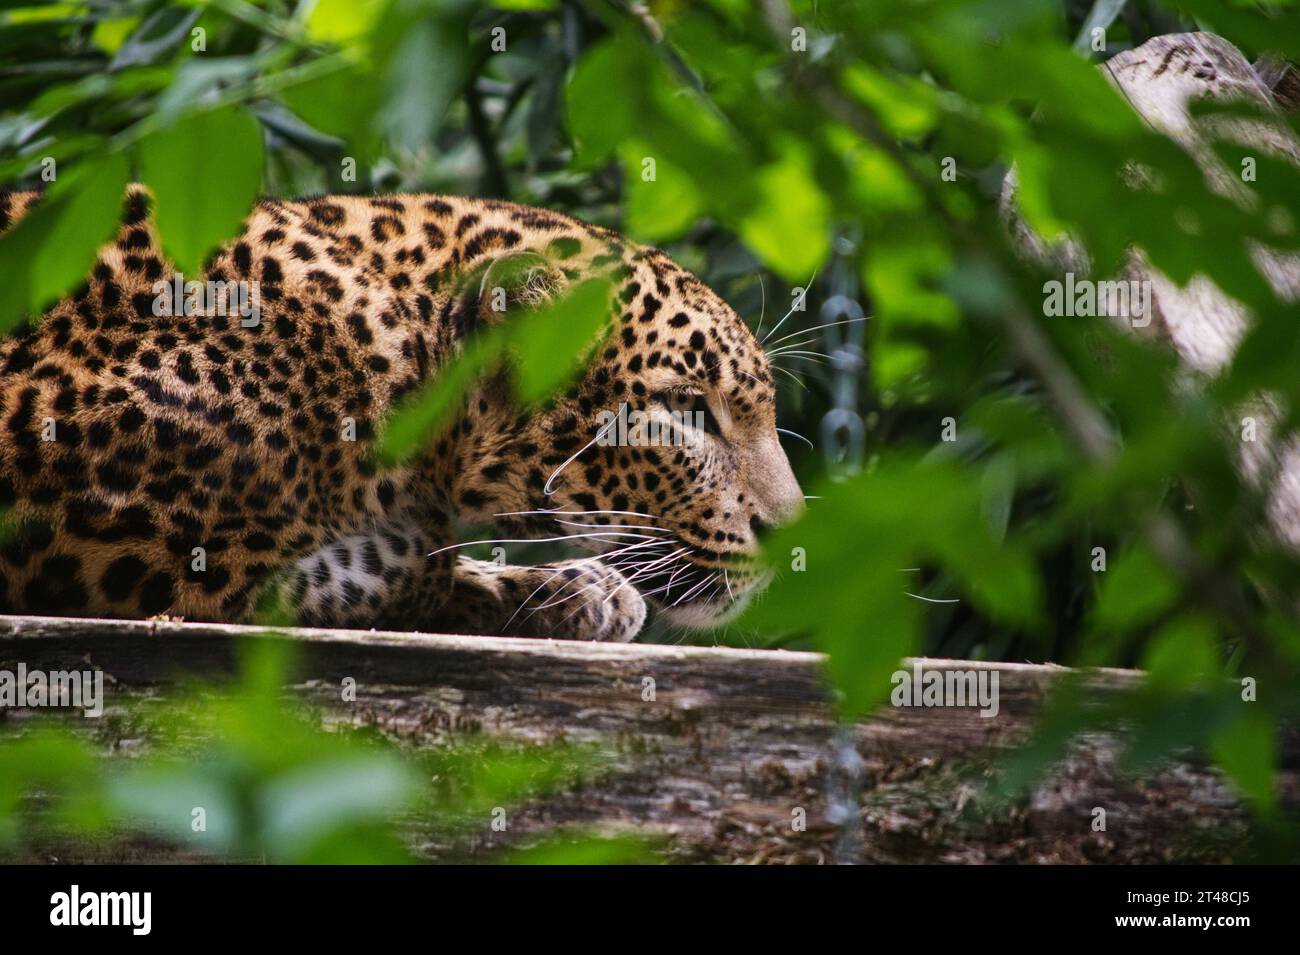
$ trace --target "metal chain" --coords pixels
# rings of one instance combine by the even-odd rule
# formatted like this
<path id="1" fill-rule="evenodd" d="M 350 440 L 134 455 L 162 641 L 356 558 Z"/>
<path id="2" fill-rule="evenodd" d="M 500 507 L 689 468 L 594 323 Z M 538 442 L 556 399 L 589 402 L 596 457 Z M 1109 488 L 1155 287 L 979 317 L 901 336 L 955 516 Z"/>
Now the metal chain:
<path id="1" fill-rule="evenodd" d="M 865 312 L 857 298 L 859 291 L 855 260 L 858 246 L 857 238 L 846 235 L 837 238 L 827 283 L 831 294 L 819 311 L 819 322 L 831 370 L 831 406 L 820 422 L 819 432 L 830 478 L 842 480 L 860 471 L 865 445 L 865 423 L 859 411 L 860 380 L 865 368 Z M 826 792 L 828 820 L 838 828 L 832 857 L 835 864 L 859 864 L 863 858 L 864 838 L 861 810 L 865 766 L 856 748 L 854 726 L 849 720 L 841 723 L 832 739 Z"/>
<path id="2" fill-rule="evenodd" d="M 857 300 L 858 285 L 854 261 L 858 242 L 847 236 L 841 236 L 836 242 L 828 283 L 832 294 L 820 308 L 819 319 L 832 375 L 830 390 L 832 405 L 820 422 L 820 435 L 828 471 L 832 479 L 843 479 L 860 471 L 865 442 L 865 424 L 858 410 L 860 378 L 866 364 L 863 343 L 865 335 L 864 310 Z"/>
<path id="3" fill-rule="evenodd" d="M 839 865 L 858 865 L 863 861 L 864 835 L 861 817 L 861 806 L 865 777 L 865 764 L 856 748 L 854 725 L 850 722 L 843 722 L 837 730 L 833 739 L 827 786 L 827 818 L 838 830 L 832 850 L 832 863 Z"/>

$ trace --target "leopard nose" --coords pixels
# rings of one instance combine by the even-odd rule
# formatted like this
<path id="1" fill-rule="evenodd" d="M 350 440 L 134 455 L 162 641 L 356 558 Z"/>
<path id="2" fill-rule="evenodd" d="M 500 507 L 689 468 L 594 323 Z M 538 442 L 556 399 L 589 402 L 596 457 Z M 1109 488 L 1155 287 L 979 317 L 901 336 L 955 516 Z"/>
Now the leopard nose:
<path id="1" fill-rule="evenodd" d="M 756 502 L 756 511 L 750 522 L 750 526 L 755 532 L 788 522 L 797 517 L 804 507 L 803 493 L 792 471 L 783 449 L 774 440 L 767 443 L 753 473 Z"/>

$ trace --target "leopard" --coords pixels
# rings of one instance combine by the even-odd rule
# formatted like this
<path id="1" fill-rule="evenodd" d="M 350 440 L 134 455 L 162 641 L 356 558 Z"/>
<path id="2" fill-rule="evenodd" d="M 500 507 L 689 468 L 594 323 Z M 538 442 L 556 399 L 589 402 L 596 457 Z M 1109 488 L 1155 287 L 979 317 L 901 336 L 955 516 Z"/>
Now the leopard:
<path id="1" fill-rule="evenodd" d="M 159 232 L 155 198 L 144 184 L 125 191 L 120 216 L 79 286 L 48 307 L 32 309 L 0 342 L 0 610 L 5 613 L 251 623 L 278 593 L 300 626 L 625 642 L 641 633 L 649 607 L 675 627 L 713 627 L 732 619 L 771 579 L 759 558 L 762 534 L 801 511 L 805 500 L 779 438 L 773 370 L 748 323 L 717 294 L 662 250 L 559 212 L 498 199 L 405 193 L 259 199 L 236 234 L 203 259 L 203 287 L 256 291 L 255 321 L 223 299 L 159 308 L 180 273 Z M 481 371 L 445 422 L 404 460 L 386 463 L 378 452 L 392 418 L 452 370 L 474 342 L 523 307 L 549 322 L 544 306 L 595 276 L 607 282 L 607 308 L 577 372 L 547 402 L 520 402 L 508 362 Z M 579 556 L 531 566 L 464 554 L 466 528 L 488 528 L 494 542 L 568 541 Z M 680 442 L 605 441 L 612 413 L 662 420 Z M 38 192 L 10 191 L 0 196 L 0 241 L 22 241 L 22 222 L 43 199 Z"/>

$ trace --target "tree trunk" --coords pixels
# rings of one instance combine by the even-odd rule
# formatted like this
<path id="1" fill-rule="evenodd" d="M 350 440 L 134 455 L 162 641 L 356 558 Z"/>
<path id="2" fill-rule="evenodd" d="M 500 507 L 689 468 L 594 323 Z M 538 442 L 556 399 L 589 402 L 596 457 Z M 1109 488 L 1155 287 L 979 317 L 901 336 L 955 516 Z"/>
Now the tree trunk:
<path id="1" fill-rule="evenodd" d="M 1210 33 L 1191 33 L 1156 37 L 1101 64 L 1102 72 L 1150 127 L 1170 137 L 1196 160 L 1213 190 L 1248 207 L 1251 194 L 1240 169 L 1228 169 L 1212 149 L 1215 141 L 1232 142 L 1300 166 L 1300 141 L 1285 123 L 1237 117 L 1193 117 L 1192 104 L 1199 100 L 1242 103 L 1267 113 L 1298 106 L 1295 66 L 1271 59 L 1262 60 L 1258 72 L 1232 44 Z M 1185 367 L 1200 376 L 1213 377 L 1229 365 L 1251 319 L 1246 309 L 1203 276 L 1196 276 L 1182 288 L 1150 264 L 1141 249 L 1132 249 L 1121 279 L 1151 283 L 1151 323 L 1134 331 L 1170 344 Z M 1258 395 L 1227 426 L 1251 436 L 1241 444 L 1238 466 L 1246 477 L 1269 494 L 1268 518 L 1271 534 L 1300 552 L 1300 443 L 1293 439 L 1280 444 L 1272 434 L 1279 410 L 1270 395 Z M 1088 252 L 1064 237 L 1050 239 L 1032 233 L 1016 211 L 1014 171 L 1004 183 L 1002 204 L 1014 237 L 1025 256 L 1058 271 L 1089 275 Z M 1251 249 L 1256 265 L 1283 302 L 1300 300 L 1300 257 L 1257 246 Z M 1168 228 L 1179 228 L 1172 216 Z"/>

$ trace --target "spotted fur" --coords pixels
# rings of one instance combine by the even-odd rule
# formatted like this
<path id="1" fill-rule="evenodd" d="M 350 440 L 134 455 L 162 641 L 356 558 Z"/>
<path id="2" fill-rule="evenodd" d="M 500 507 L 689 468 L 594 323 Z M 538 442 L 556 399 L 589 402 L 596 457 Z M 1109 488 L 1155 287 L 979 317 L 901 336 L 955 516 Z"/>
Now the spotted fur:
<path id="1" fill-rule="evenodd" d="M 631 640 L 645 617 L 644 593 L 685 624 L 711 623 L 733 610 L 762 582 L 752 565 L 757 531 L 799 506 L 802 498 L 776 435 L 773 379 L 764 354 L 743 321 L 703 283 L 660 252 L 560 214 L 498 201 L 423 195 L 261 201 L 241 234 L 209 260 L 206 278 L 259 284 L 260 324 L 242 328 L 238 315 L 155 315 L 155 284 L 174 272 L 160 245 L 145 190 L 131 187 L 120 229 L 79 290 L 0 343 L 0 507 L 9 511 L 9 531 L 0 549 L 0 609 L 37 613 L 248 620 L 268 587 L 283 582 L 306 624 Z M 390 470 L 377 466 L 372 452 L 392 408 L 436 376 L 492 313 L 485 306 L 485 269 L 522 254 L 541 264 L 521 294 L 546 294 L 589 275 L 608 274 L 616 284 L 607 336 L 573 388 L 543 408 L 525 412 L 513 401 L 505 373 L 482 380 L 453 422 L 415 460 Z M 698 448 L 599 446 L 599 414 L 622 406 L 655 414 L 681 395 L 708 411 L 713 430 Z M 573 536 L 596 556 L 539 568 L 473 561 L 457 554 L 457 526 L 494 524 L 504 539 Z M 15 192 L 0 197 L 0 228 L 12 228 L 39 197 Z"/>

